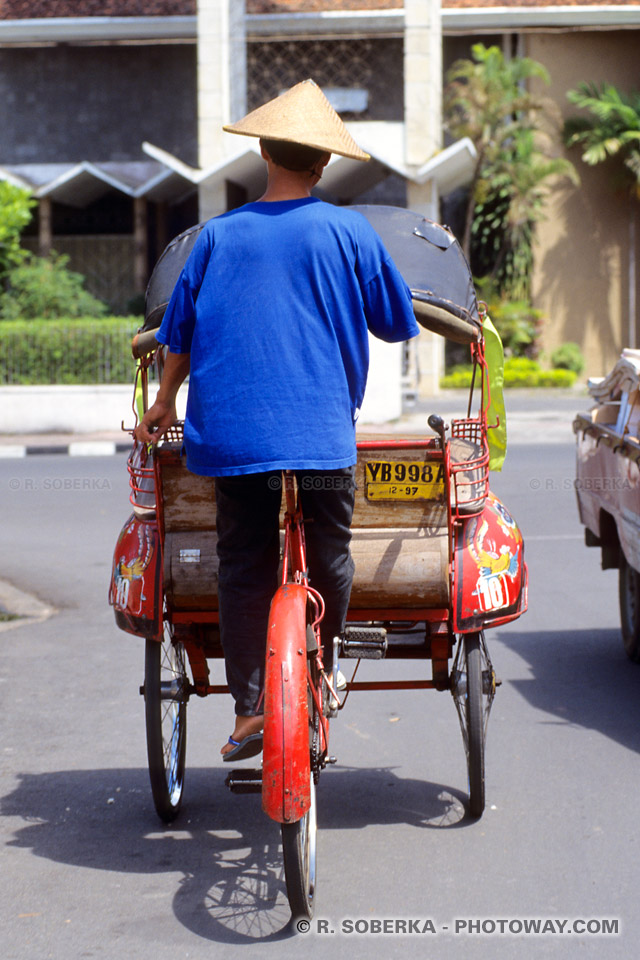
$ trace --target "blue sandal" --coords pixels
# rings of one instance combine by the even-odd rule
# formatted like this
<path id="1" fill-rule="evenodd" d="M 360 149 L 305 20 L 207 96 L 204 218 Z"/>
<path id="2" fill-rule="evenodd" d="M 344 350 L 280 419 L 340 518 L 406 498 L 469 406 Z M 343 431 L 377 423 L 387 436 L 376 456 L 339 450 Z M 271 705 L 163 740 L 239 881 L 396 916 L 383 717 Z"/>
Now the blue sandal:
<path id="1" fill-rule="evenodd" d="M 234 749 L 224 754 L 222 758 L 225 763 L 234 760 L 242 760 L 251 758 L 262 752 L 263 746 L 263 734 L 260 732 L 248 736 L 239 741 L 234 740 L 230 735 L 227 742 L 232 745 Z"/>

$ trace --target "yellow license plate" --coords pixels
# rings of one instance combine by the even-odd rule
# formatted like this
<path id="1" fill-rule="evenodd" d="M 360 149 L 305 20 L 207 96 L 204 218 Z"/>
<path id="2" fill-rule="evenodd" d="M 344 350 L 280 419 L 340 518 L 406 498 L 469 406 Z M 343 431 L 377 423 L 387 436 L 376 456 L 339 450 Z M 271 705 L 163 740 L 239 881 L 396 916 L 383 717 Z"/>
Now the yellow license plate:
<path id="1" fill-rule="evenodd" d="M 444 496 L 444 466 L 441 462 L 375 460 L 364 463 L 365 498 L 372 501 L 389 500 L 411 501 L 440 499 Z"/>

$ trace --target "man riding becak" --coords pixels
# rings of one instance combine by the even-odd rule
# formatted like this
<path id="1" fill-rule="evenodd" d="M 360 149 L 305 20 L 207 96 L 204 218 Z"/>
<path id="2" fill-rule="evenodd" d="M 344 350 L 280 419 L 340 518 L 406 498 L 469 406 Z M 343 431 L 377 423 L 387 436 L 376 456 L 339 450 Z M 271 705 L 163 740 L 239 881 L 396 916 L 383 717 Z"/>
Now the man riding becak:
<path id="1" fill-rule="evenodd" d="M 278 584 L 281 471 L 295 471 L 301 496 L 310 580 L 326 601 L 326 614 L 321 626 L 323 646 L 330 659 L 333 637 L 343 631 L 353 575 L 349 543 L 354 500 L 355 424 L 363 398 L 368 370 L 368 332 L 388 342 L 404 341 L 418 334 L 409 290 L 376 233 L 361 215 L 310 196 L 333 153 L 363 161 L 370 157 L 359 148 L 318 86 L 308 79 L 224 129 L 231 133 L 258 137 L 268 176 L 266 191 L 259 200 L 207 221 L 182 271 L 156 338 L 168 347 L 161 384 L 155 401 L 134 431 L 137 441 L 155 443 L 176 419 L 175 398 L 187 373 L 190 377 L 183 437 L 189 471 L 215 478 L 219 568 L 218 594 L 221 638 L 229 687 L 235 701 L 236 719 L 233 733 L 221 751 L 225 760 L 250 758 L 262 749 L 261 708 L 269 604 Z"/>

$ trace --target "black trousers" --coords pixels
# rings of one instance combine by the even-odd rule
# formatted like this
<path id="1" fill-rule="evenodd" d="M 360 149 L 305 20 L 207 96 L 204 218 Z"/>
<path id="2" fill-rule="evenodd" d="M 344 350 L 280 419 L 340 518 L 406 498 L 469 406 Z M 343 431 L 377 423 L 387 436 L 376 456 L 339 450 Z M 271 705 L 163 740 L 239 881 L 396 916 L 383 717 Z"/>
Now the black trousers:
<path id="1" fill-rule="evenodd" d="M 254 474 L 216 478 L 216 491 L 219 575 L 218 591 L 221 638 L 225 659 L 227 681 L 239 715 L 252 715 L 257 712 L 264 681 L 265 648 L 270 604 L 278 585 L 278 570 L 280 559 L 279 515 L 282 489 L 282 473 L 277 471 Z M 320 626 L 325 657 L 331 658 L 332 639 L 344 629 L 354 569 L 349 547 L 355 490 L 354 467 L 333 471 L 295 471 L 302 507 L 310 585 L 321 593 L 326 605 L 326 614 Z"/>

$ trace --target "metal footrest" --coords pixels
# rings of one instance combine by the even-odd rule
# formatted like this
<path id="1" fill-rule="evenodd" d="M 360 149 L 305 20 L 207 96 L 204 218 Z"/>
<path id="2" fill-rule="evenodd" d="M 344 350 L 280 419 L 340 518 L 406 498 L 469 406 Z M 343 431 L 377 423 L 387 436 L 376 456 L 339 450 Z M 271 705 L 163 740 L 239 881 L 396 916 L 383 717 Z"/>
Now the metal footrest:
<path id="1" fill-rule="evenodd" d="M 241 794 L 256 793 L 260 793 L 262 789 L 262 769 L 240 769 L 238 770 L 232 770 L 227 776 L 225 780 L 225 784 L 231 792 Z"/>
<path id="2" fill-rule="evenodd" d="M 387 648 L 387 630 L 381 627 L 374 627 L 346 626 L 341 645 L 341 656 L 345 658 L 364 659 L 382 659 L 386 656 Z"/>

